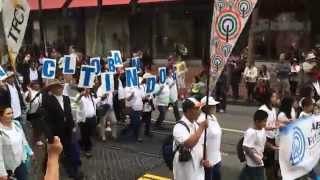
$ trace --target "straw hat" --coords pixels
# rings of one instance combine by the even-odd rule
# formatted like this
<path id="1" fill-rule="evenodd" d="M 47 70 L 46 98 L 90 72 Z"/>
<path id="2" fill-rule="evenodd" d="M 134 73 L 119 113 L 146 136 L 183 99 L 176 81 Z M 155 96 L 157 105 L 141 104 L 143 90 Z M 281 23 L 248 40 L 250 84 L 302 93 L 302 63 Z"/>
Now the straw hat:
<path id="1" fill-rule="evenodd" d="M 55 87 L 59 86 L 63 86 L 64 83 L 57 79 L 52 79 L 51 81 L 50 79 L 45 87 L 45 90 L 50 90 Z"/>
<path id="2" fill-rule="evenodd" d="M 307 60 L 311 60 L 316 58 L 315 54 L 312 52 L 310 53 L 308 53 L 306 58 L 304 59 Z"/>

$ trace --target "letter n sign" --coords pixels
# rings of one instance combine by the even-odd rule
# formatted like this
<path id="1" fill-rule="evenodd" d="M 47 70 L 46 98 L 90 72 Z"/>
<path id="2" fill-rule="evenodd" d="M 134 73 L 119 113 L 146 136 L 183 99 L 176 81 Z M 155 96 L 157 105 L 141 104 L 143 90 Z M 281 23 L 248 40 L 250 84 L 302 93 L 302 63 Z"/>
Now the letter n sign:
<path id="1" fill-rule="evenodd" d="M 126 68 L 125 71 L 126 79 L 126 83 L 127 87 L 137 87 L 139 86 L 138 75 L 136 67 L 132 67 L 130 68 Z"/>
<path id="2" fill-rule="evenodd" d="M 42 78 L 47 79 L 55 79 L 56 71 L 56 60 L 54 59 L 45 58 L 43 62 L 42 73 Z"/>

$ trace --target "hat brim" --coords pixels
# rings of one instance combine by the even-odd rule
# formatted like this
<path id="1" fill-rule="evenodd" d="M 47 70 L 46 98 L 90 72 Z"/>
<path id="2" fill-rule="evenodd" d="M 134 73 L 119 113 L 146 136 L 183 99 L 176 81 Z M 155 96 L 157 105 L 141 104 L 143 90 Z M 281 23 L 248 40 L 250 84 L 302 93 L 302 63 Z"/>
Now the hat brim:
<path id="1" fill-rule="evenodd" d="M 43 89 L 48 90 L 50 90 L 56 87 L 59 87 L 65 85 L 62 83 L 54 83 L 49 85 L 48 85 Z"/>

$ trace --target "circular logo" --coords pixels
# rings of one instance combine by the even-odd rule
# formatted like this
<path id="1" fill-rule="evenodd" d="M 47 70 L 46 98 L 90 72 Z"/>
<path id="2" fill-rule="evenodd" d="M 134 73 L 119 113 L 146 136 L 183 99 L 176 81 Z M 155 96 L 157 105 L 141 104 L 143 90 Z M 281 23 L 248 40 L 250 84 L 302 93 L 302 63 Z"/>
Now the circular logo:
<path id="1" fill-rule="evenodd" d="M 212 60 L 212 64 L 217 68 L 221 68 L 219 67 L 223 66 L 223 58 L 220 56 L 214 56 Z"/>
<path id="2" fill-rule="evenodd" d="M 239 10 L 240 15 L 244 18 L 249 16 L 252 10 L 252 2 L 248 0 L 239 0 L 237 4 L 238 12 Z"/>
<path id="3" fill-rule="evenodd" d="M 305 154 L 306 146 L 305 139 L 303 133 L 300 128 L 296 127 L 293 130 L 293 139 L 291 152 L 290 161 L 293 166 L 294 166 L 300 163 L 303 159 Z"/>
<path id="4" fill-rule="evenodd" d="M 231 45 L 227 43 L 223 45 L 222 50 L 224 56 L 227 57 L 230 55 L 232 49 L 232 45 Z"/>
<path id="5" fill-rule="evenodd" d="M 228 41 L 234 39 L 239 34 L 241 27 L 240 15 L 235 12 L 228 10 L 229 11 L 224 11 L 219 14 L 216 20 L 216 31 L 219 38 L 225 40 L 223 41 Z"/>

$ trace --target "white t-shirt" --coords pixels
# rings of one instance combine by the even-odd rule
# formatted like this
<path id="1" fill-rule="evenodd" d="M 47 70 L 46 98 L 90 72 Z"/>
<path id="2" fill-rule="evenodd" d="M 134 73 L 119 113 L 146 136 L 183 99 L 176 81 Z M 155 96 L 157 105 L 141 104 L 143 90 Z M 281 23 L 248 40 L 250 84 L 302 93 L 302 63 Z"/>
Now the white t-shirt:
<path id="1" fill-rule="evenodd" d="M 119 100 L 121 100 L 125 99 L 125 95 L 126 91 L 125 93 L 125 88 L 123 88 L 122 81 L 120 80 L 118 80 L 119 82 L 118 97 Z"/>
<path id="2" fill-rule="evenodd" d="M 249 128 L 245 133 L 244 137 L 243 146 L 245 146 L 249 148 L 253 148 L 255 152 L 255 156 L 260 158 L 259 159 L 261 160 L 262 164 L 262 165 L 257 165 L 255 161 L 250 158 L 247 154 L 245 154 L 246 160 L 247 165 L 250 167 L 258 167 L 263 166 L 263 161 L 262 162 L 266 141 L 266 132 L 264 129 L 260 130 L 252 129 L 254 128 Z"/>
<path id="3" fill-rule="evenodd" d="M 29 75 L 30 81 L 38 80 L 38 74 L 37 70 L 32 70 L 34 69 L 29 68 L 30 74 Z"/>
<path id="4" fill-rule="evenodd" d="M 256 67 L 251 67 L 253 68 L 246 67 L 244 71 L 244 76 L 247 80 L 247 82 L 250 82 L 255 83 L 257 80 L 258 75 L 258 71 Z"/>
<path id="5" fill-rule="evenodd" d="M 204 172 L 204 168 L 201 164 L 201 160 L 203 159 L 203 135 L 199 140 L 197 144 L 192 148 L 191 152 L 192 160 L 191 160 L 187 162 L 179 162 L 179 151 L 177 151 L 174 157 L 173 164 L 173 171 L 174 179 L 177 180 L 204 180 L 205 176 Z M 174 127 L 173 132 L 174 139 L 173 146 L 173 150 L 175 150 L 179 144 L 183 144 L 190 136 L 192 134 L 194 134 L 199 127 L 196 122 L 192 123 L 184 116 L 183 116 L 181 120 L 182 121 L 186 123 L 190 130 L 190 133 L 184 125 L 180 124 L 176 124 Z"/>
<path id="6" fill-rule="evenodd" d="M 221 143 L 222 130 L 215 116 L 213 115 L 208 115 L 208 119 L 207 138 L 207 158 L 210 162 L 211 166 L 213 166 L 217 164 L 221 161 L 221 153 L 220 149 Z M 199 117 L 197 122 L 200 123 L 206 120 L 206 115 L 205 113 L 201 113 Z"/>
<path id="7" fill-rule="evenodd" d="M 306 118 L 312 116 L 312 113 L 307 113 L 303 111 L 302 111 L 299 116 L 299 118 Z"/>
<path id="8" fill-rule="evenodd" d="M 277 117 L 277 113 L 275 108 L 273 106 L 271 111 L 266 105 L 263 105 L 258 109 L 261 110 L 265 111 L 268 115 L 266 126 L 267 127 L 275 127 L 276 125 Z M 271 139 L 275 139 L 276 135 L 277 135 L 277 131 L 276 130 L 272 130 L 270 131 L 266 131 L 267 137 Z"/>
<path id="9" fill-rule="evenodd" d="M 142 100 L 145 95 L 144 90 L 142 87 L 128 87 L 127 89 L 126 87 L 126 92 L 127 106 L 132 108 L 135 111 L 142 111 L 143 109 L 143 102 Z M 134 94 L 132 99 L 130 100 L 127 99 L 133 94 Z"/>
<path id="10" fill-rule="evenodd" d="M 95 116 L 96 116 L 96 102 L 95 98 L 94 98 L 89 95 L 88 97 L 84 96 L 81 97 L 82 104 L 84 104 L 84 108 L 83 108 L 85 116 L 85 118 L 91 118 Z"/>
<path id="11" fill-rule="evenodd" d="M 112 92 L 106 93 L 104 92 L 102 88 L 104 87 L 100 86 L 97 91 L 97 95 L 100 100 L 101 100 L 99 104 L 108 104 L 112 107 L 110 108 L 113 108 L 113 94 Z M 103 98 L 106 94 L 107 96 L 108 97 L 103 100 L 102 101 L 102 96 Z"/>
<path id="12" fill-rule="evenodd" d="M 178 92 L 176 82 L 173 78 L 174 77 L 169 77 L 166 79 L 166 83 L 169 87 L 170 91 L 169 99 L 170 97 L 170 102 L 174 103 L 175 102 L 178 100 Z"/>
<path id="13" fill-rule="evenodd" d="M 11 107 L 13 111 L 13 117 L 14 119 L 20 117 L 22 113 L 21 111 L 21 107 L 18 91 L 16 87 L 9 84 L 7 84 L 10 92 L 11 100 Z"/>
<path id="14" fill-rule="evenodd" d="M 170 90 L 168 85 L 166 84 L 161 85 L 157 84 L 156 83 L 155 92 L 156 98 L 156 102 L 158 106 L 168 106 L 170 99 Z M 164 87 L 160 93 L 160 88 L 163 86 Z"/>

